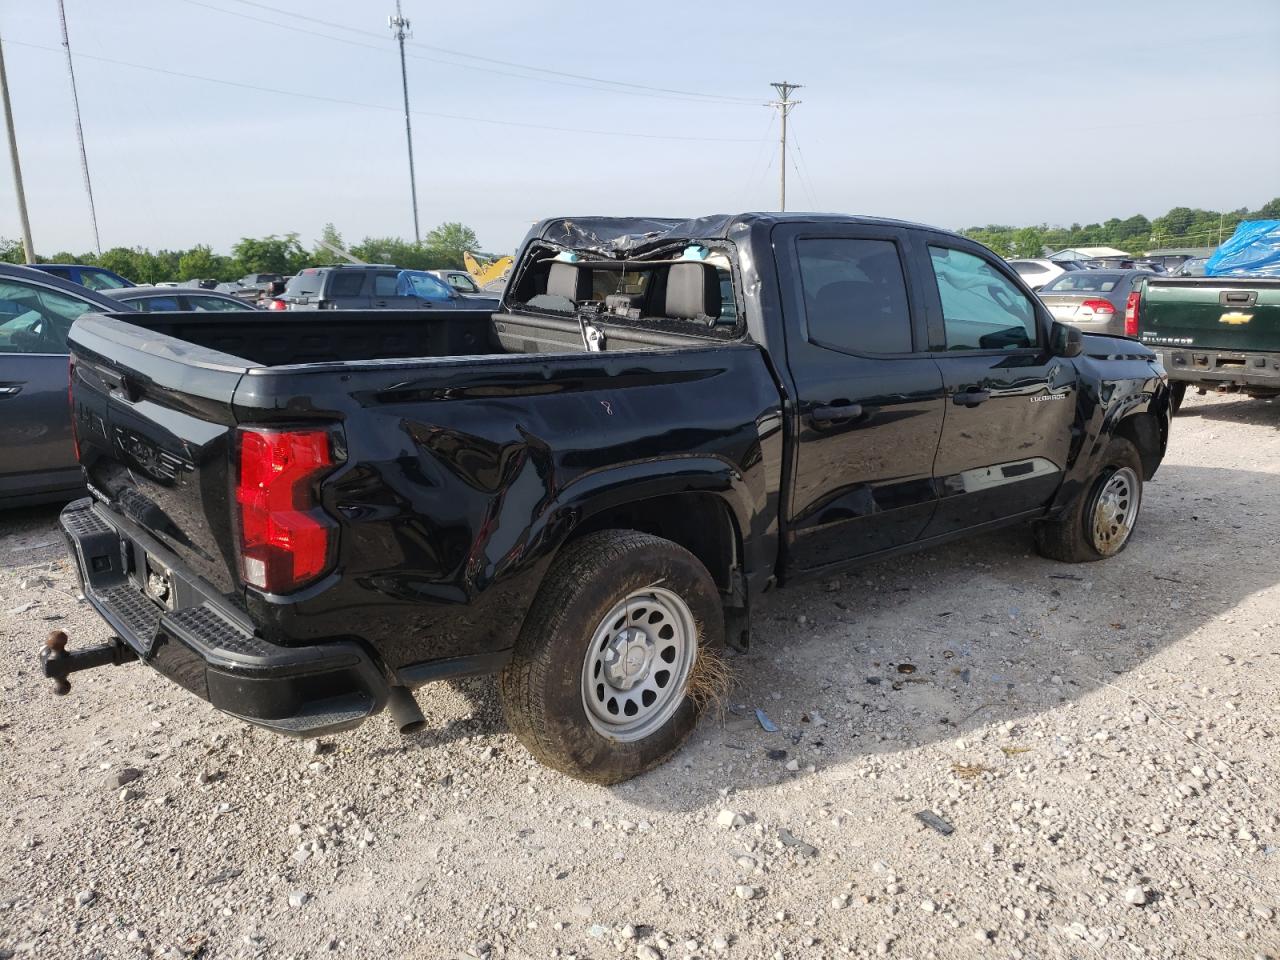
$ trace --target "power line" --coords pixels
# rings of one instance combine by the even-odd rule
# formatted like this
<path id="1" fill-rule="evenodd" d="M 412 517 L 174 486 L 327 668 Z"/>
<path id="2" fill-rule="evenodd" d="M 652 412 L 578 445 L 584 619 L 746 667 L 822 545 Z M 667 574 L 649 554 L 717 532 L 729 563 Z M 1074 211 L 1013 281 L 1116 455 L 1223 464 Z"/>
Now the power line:
<path id="1" fill-rule="evenodd" d="M 725 103 L 756 104 L 752 99 L 662 87 L 584 75 L 474 54 L 414 41 L 413 46 L 452 56 L 566 78 L 632 89 Z M 372 36 L 376 35 L 355 27 L 297 13 L 252 0 L 230 0 L 233 2 L 322 25 L 335 29 Z"/>
<path id="2" fill-rule="evenodd" d="M 72 57 L 65 11 L 64 0 L 58 0 L 58 5 L 62 42 L 66 56 L 67 68 L 70 81 L 75 122 L 75 127 L 78 144 L 84 184 L 87 196 L 96 252 L 100 256 L 102 252 L 94 198 L 88 163 Z"/>
<path id="3" fill-rule="evenodd" d="M 793 126 L 791 132 L 791 139 L 798 157 L 797 171 L 813 204 L 815 210 L 820 209 L 809 173 L 808 166 Z"/>
<path id="4" fill-rule="evenodd" d="M 754 138 L 724 138 L 585 129 L 420 110 L 412 110 L 412 115 L 432 118 L 544 131 L 649 140 L 664 140 L 686 142 L 738 143 L 756 143 Z M 78 55 L 81 60 L 89 60 L 181 78 L 206 82 L 248 90 L 367 109 L 401 112 L 399 107 L 257 85 L 221 78 L 190 73 L 83 53 Z M 23 41 L 9 41 L 10 44 L 57 53 L 57 49 L 46 45 Z"/>
<path id="5" fill-rule="evenodd" d="M 415 243 L 421 243 L 414 162 L 406 63 L 405 62 L 405 41 L 410 25 L 408 20 L 402 16 L 400 0 L 396 0 L 396 13 L 388 22 L 398 42 L 402 80 L 405 125 L 408 156 L 409 174 Z"/>

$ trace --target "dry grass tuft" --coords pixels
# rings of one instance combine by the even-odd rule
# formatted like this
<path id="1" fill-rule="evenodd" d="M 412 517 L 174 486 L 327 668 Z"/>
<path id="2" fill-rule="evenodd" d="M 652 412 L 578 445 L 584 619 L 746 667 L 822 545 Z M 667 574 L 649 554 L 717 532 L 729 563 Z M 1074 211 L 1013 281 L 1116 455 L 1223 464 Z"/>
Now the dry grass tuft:
<path id="1" fill-rule="evenodd" d="M 686 684 L 686 695 L 692 699 L 700 712 L 711 709 L 719 720 L 723 720 L 723 715 L 734 680 L 734 674 L 724 649 L 715 649 L 704 646 L 699 649 L 697 658 Z"/>
<path id="2" fill-rule="evenodd" d="M 979 763 L 973 764 L 957 763 L 952 764 L 952 772 L 961 779 L 975 779 L 988 772 L 994 772 L 991 768 Z"/>

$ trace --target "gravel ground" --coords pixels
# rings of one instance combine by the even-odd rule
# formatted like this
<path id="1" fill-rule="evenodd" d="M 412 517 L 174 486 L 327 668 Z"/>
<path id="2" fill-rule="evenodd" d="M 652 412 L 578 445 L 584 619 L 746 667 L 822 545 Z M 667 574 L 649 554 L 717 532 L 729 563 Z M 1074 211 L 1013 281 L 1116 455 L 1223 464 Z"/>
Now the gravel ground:
<path id="1" fill-rule="evenodd" d="M 738 682 L 722 717 L 705 719 L 691 744 L 663 769 L 616 789 L 589 787 L 537 767 L 506 731 L 489 682 L 433 686 L 421 698 L 434 728 L 404 739 L 382 718 L 319 745 L 289 741 L 232 721 L 140 666 L 80 674 L 69 697 L 55 699 L 38 678 L 33 655 L 51 626 L 68 630 L 75 645 L 105 640 L 107 629 L 81 601 L 49 508 L 0 514 L 0 744 L 0 957 L 567 958 L 1070 957 L 1280 957 L 1280 699 L 1280 403 L 1189 397 L 1130 549 L 1111 562 L 1071 568 L 1035 557 L 1027 530 L 1010 530 L 769 596 L 759 607 L 753 652 L 733 660 Z M 755 719 L 758 707 L 781 729 L 768 734 Z M 946 835 L 916 817 L 929 810 Z"/>

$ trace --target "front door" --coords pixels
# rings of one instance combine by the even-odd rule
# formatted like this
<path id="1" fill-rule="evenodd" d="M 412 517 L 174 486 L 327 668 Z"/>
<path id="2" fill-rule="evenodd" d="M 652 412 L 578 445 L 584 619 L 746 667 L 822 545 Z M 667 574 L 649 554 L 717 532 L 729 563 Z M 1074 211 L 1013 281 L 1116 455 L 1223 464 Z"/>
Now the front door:
<path id="1" fill-rule="evenodd" d="M 943 430 L 934 468 L 939 504 L 924 536 L 939 536 L 1041 508 L 1049 502 L 1061 482 L 1070 443 L 1077 398 L 1077 374 L 1072 360 L 1052 355 L 1048 347 L 1049 320 L 1043 307 L 1012 280 L 1008 270 L 981 248 L 948 238 L 938 238 L 916 253 L 930 302 L 931 331 L 946 396 Z"/>
<path id="2" fill-rule="evenodd" d="M 936 363 L 926 354 L 928 344 L 918 290 L 914 290 L 904 267 L 912 238 L 903 230 L 867 226 L 798 224 L 780 226 L 774 233 L 782 289 L 793 294 L 784 305 L 787 362 L 796 393 L 792 423 L 796 440 L 788 509 L 787 568 L 798 573 L 909 543 L 921 535 L 936 505 L 931 469 L 943 421 L 942 379 Z"/>
<path id="3" fill-rule="evenodd" d="M 80 483 L 80 471 L 75 456 L 68 401 L 68 350 L 65 337 L 76 317 L 99 307 L 50 286 L 0 277 L 0 497 L 33 494 L 70 487 Z"/>

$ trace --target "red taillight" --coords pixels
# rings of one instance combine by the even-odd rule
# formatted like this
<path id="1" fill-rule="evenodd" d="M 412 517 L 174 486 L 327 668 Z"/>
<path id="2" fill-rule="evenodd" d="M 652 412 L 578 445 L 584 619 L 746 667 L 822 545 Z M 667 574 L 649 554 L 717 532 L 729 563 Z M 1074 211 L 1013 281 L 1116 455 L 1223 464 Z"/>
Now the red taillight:
<path id="1" fill-rule="evenodd" d="M 243 428 L 240 432 L 239 474 L 236 495 L 240 510 L 241 572 L 244 583 L 276 594 L 291 591 L 317 578 L 329 565 L 332 525 L 316 507 L 313 483 L 332 466 L 329 432 L 322 430 L 278 431 Z"/>
<path id="2" fill-rule="evenodd" d="M 1081 304 L 1082 308 L 1088 308 L 1092 310 L 1094 314 L 1115 314 L 1115 307 L 1108 301 L 1100 299 L 1088 299 Z"/>
<path id="3" fill-rule="evenodd" d="M 1139 335 L 1140 294 L 1137 290 L 1129 294 L 1126 305 L 1124 332 L 1125 336 L 1135 337 Z"/>
<path id="4" fill-rule="evenodd" d="M 283 300 L 273 299 L 268 302 L 266 309 L 275 311 L 286 310 L 288 309 L 287 305 Z"/>

